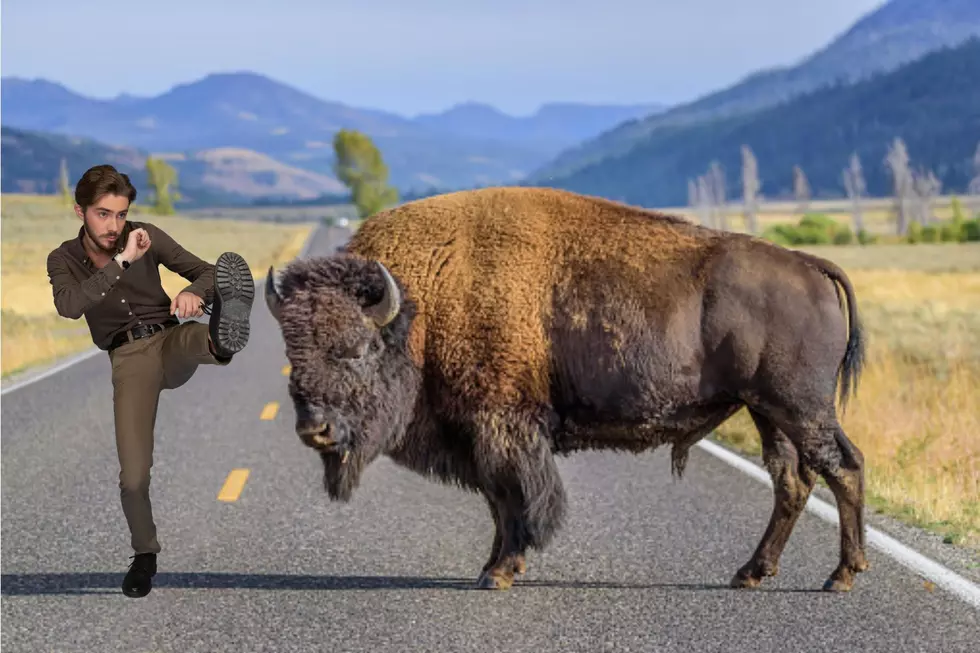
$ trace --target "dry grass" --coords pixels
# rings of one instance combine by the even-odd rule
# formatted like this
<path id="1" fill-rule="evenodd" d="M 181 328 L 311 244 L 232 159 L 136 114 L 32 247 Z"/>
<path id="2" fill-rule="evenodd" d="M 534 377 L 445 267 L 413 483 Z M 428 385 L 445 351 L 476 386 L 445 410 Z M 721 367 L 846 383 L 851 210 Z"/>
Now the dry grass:
<path id="1" fill-rule="evenodd" d="M 858 392 L 841 419 L 843 428 L 866 456 L 868 505 L 910 523 L 943 534 L 947 540 L 980 551 L 980 360 L 980 242 L 960 245 L 898 246 L 891 248 L 832 247 L 806 248 L 844 265 L 855 287 L 860 312 L 868 333 L 868 364 L 861 379 Z M 719 429 L 719 438 L 750 453 L 760 454 L 759 436 L 744 410 Z"/>
<path id="2" fill-rule="evenodd" d="M 74 321 L 62 318 L 54 312 L 51 289 L 46 272 L 46 259 L 49 252 L 63 241 L 76 235 L 81 223 L 70 209 L 51 197 L 4 194 L 2 198 L 2 341 L 1 374 L 5 377 L 30 366 L 42 364 L 88 348 L 93 345 L 84 320 Z M 297 256 L 311 229 L 311 224 L 281 224 L 148 215 L 137 212 L 130 219 L 155 223 L 188 249 L 204 259 L 213 262 L 224 251 L 237 251 L 248 261 L 255 277 L 264 275 L 270 264 L 279 264 Z M 168 294 L 173 296 L 189 284 L 187 280 L 161 266 L 161 279 Z"/>

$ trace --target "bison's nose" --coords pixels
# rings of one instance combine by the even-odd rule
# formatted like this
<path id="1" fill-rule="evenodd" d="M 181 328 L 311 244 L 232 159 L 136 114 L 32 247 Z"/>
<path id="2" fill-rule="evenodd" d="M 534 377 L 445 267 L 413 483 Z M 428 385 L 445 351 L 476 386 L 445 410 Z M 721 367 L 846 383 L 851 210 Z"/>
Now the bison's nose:
<path id="1" fill-rule="evenodd" d="M 346 442 L 346 431 L 341 424 L 324 418 L 322 413 L 318 411 L 313 411 L 298 417 L 296 425 L 296 432 L 305 445 L 315 449 L 330 450 Z"/>

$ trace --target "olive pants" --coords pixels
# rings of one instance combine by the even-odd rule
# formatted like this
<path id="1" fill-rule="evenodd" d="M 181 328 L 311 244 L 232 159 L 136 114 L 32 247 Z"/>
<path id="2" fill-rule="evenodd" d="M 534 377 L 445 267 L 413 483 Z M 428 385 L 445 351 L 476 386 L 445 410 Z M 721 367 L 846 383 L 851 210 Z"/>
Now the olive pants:
<path id="1" fill-rule="evenodd" d="M 161 547 L 157 539 L 149 495 L 150 475 L 154 442 L 154 429 L 160 393 L 165 389 L 175 389 L 187 382 L 201 364 L 227 365 L 229 361 L 216 359 L 209 350 L 209 324 L 189 321 L 123 345 L 109 352 L 112 374 L 116 445 L 120 467 L 119 484 L 123 511 L 131 533 L 131 545 L 136 553 L 158 553 Z"/>

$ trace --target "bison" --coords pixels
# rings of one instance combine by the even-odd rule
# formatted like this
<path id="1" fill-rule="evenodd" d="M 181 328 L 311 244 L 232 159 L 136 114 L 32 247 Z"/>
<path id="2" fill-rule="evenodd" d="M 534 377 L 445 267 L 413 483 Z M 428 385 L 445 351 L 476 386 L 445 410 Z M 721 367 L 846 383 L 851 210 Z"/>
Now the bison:
<path id="1" fill-rule="evenodd" d="M 526 551 L 545 547 L 563 524 L 567 500 L 555 457 L 582 450 L 646 451 L 669 444 L 674 475 L 681 478 L 690 448 L 744 406 L 759 430 L 766 465 L 774 483 L 774 506 L 769 524 L 751 559 L 734 574 L 731 586 L 747 588 L 776 573 L 780 556 L 819 474 L 835 494 L 840 520 L 840 558 L 823 589 L 845 592 L 867 566 L 863 523 L 864 457 L 839 425 L 836 408 L 855 389 L 865 352 L 852 286 L 844 272 L 831 262 L 741 234 L 714 230 L 674 216 L 560 190 L 541 188 L 493 188 L 449 193 L 403 204 L 372 216 L 334 255 L 291 262 L 275 284 L 275 270 L 270 267 L 264 296 L 280 328 L 291 369 L 288 380 L 298 436 L 322 458 L 325 489 L 332 500 L 349 500 L 366 466 L 382 454 L 423 476 L 483 494 L 496 527 L 492 550 L 476 585 L 506 590 L 524 570 Z"/>

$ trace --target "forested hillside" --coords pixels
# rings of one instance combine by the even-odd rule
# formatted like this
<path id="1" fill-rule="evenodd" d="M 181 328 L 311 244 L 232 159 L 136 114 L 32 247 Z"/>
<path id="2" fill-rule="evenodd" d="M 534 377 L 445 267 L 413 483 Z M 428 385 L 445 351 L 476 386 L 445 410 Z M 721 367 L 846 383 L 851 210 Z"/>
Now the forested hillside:
<path id="1" fill-rule="evenodd" d="M 912 170 L 931 170 L 942 184 L 943 192 L 964 192 L 973 173 L 973 157 L 980 139 L 980 39 L 975 38 L 958 47 L 940 50 L 897 70 L 851 86 L 840 85 L 816 91 L 762 112 L 686 127 L 660 128 L 623 156 L 592 165 L 571 176 L 539 183 L 650 206 L 682 205 L 688 202 L 688 182 L 703 174 L 714 160 L 725 170 L 727 197 L 741 196 L 742 145 L 749 146 L 757 159 L 762 194 L 771 199 L 792 195 L 794 165 L 801 165 L 815 197 L 843 196 L 842 172 L 854 152 L 862 162 L 869 195 L 889 195 L 892 183 L 884 157 L 895 138 L 902 138 L 907 146 Z"/>

